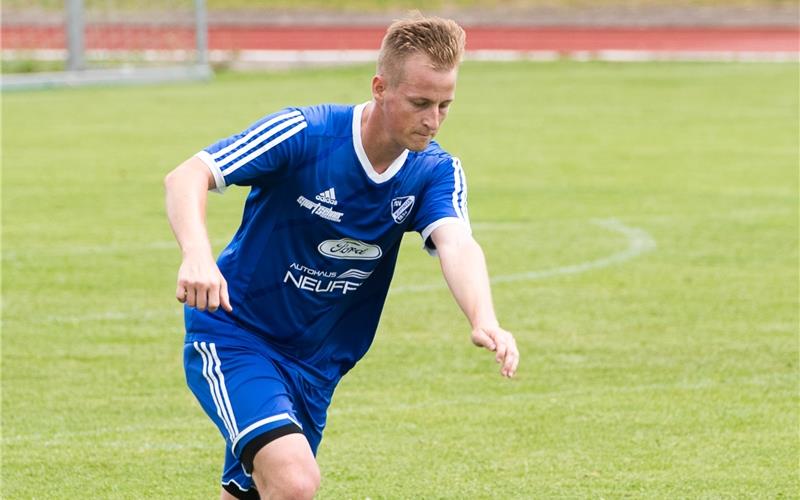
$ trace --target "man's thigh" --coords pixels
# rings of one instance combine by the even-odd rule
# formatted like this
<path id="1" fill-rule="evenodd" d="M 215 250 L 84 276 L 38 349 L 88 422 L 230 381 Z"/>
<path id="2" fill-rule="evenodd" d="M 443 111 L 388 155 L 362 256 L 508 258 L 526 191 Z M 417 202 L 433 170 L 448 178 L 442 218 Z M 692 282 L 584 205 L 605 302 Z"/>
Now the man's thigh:
<path id="1" fill-rule="evenodd" d="M 184 348 L 184 361 L 187 383 L 204 410 L 218 428 L 226 441 L 226 458 L 222 481 L 224 487 L 239 497 L 253 488 L 251 474 L 255 453 L 268 443 L 289 434 L 302 433 L 302 425 L 295 409 L 295 397 L 285 377 L 269 357 L 250 348 L 238 345 L 226 345 L 208 341 L 187 342 Z M 304 440 L 303 434 L 296 434 Z"/>
<path id="2" fill-rule="evenodd" d="M 227 338 L 220 342 L 213 336 L 191 335 L 192 340 L 184 345 L 184 361 L 187 383 L 204 410 L 217 426 L 226 441 L 225 465 L 222 477 L 222 486 L 239 498 L 250 498 L 241 494 L 255 492 L 251 474 L 256 456 L 266 445 L 275 442 L 289 443 L 303 438 L 301 449 L 310 449 L 311 461 L 320 442 L 334 387 L 319 387 L 307 380 L 300 369 L 271 351 L 268 346 L 253 339 L 240 340 Z M 309 463 L 307 452 L 302 459 L 295 463 Z M 278 450 L 284 447 L 276 445 L 269 448 Z M 287 456 L 296 456 L 290 448 Z"/>
<path id="3" fill-rule="evenodd" d="M 184 365 L 188 385 L 205 411 L 218 427 L 225 438 L 234 456 L 238 457 L 249 441 L 260 435 L 290 424 L 302 428 L 294 409 L 293 396 L 285 379 L 270 358 L 241 346 L 196 341 L 184 345 Z"/>

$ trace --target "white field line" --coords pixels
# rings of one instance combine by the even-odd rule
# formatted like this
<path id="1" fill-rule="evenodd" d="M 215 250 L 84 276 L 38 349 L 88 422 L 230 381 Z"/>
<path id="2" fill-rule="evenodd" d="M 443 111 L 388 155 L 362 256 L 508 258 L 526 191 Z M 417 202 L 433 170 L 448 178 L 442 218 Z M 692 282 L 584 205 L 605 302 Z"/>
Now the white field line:
<path id="1" fill-rule="evenodd" d="M 625 262 L 656 248 L 656 243 L 650 235 L 641 229 L 626 226 L 616 219 L 591 219 L 593 224 L 623 235 L 627 238 L 627 248 L 601 258 L 569 265 L 540 270 L 535 270 L 495 276 L 490 280 L 494 284 L 537 280 L 555 276 L 577 274 Z M 46 315 L 35 318 L 26 318 L 26 323 L 31 321 L 49 323 L 72 324 L 96 321 L 112 321 L 147 320 L 181 316 L 182 312 L 178 307 L 167 311 L 142 311 L 134 312 L 106 311 L 81 315 Z M 404 285 L 392 287 L 389 291 L 391 295 L 423 292 L 447 289 L 443 280 L 442 280 L 435 283 L 416 285 Z M 109 251 L 130 250 L 131 246 L 115 245 L 108 245 Z M 167 247 L 166 242 L 156 242 L 143 248 L 160 249 Z M 474 226 L 490 228 L 495 224 L 477 224 Z M 496 225 L 504 227 L 513 227 L 519 224 L 507 224 Z M 79 247 L 79 252 L 88 251 L 90 247 Z M 175 242 L 168 245 L 174 247 Z"/>
<path id="2" fill-rule="evenodd" d="M 491 283 L 496 284 L 525 281 L 531 281 L 555 276 L 577 274 L 606 267 L 624 262 L 656 248 L 656 242 L 650 235 L 643 230 L 626 226 L 616 219 L 593 219 L 591 223 L 621 234 L 627 238 L 628 244 L 626 249 L 598 259 L 570 265 L 541 270 L 537 270 L 503 275 L 497 275 L 491 278 Z M 445 289 L 445 285 L 441 283 L 433 284 L 411 285 L 393 287 L 390 293 L 395 294 L 423 292 L 425 291 Z"/>

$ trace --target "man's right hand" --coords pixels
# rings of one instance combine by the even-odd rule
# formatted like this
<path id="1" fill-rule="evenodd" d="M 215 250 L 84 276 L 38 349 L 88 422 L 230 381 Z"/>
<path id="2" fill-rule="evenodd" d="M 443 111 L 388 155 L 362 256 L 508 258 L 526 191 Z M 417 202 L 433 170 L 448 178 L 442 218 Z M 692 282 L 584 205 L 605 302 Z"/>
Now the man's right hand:
<path id="1" fill-rule="evenodd" d="M 212 257 L 208 256 L 201 256 L 185 255 L 178 274 L 176 297 L 178 301 L 201 311 L 208 310 L 214 313 L 220 306 L 225 310 L 231 313 L 232 309 L 229 297 L 227 283 Z"/>

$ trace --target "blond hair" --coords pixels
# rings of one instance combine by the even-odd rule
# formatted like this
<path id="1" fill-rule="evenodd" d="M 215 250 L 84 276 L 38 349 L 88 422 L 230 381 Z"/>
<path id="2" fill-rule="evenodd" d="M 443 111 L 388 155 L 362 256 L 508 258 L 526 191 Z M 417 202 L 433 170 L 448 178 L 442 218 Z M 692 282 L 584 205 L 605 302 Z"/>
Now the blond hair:
<path id="1" fill-rule="evenodd" d="M 418 12 L 414 12 L 411 17 L 393 22 L 389 27 L 383 39 L 377 63 L 377 70 L 378 74 L 386 77 L 390 84 L 399 82 L 402 78 L 401 70 L 406 59 L 410 56 L 416 54 L 422 54 L 426 56 L 436 70 L 449 70 L 458 66 L 463 56 L 466 37 L 464 30 L 454 21 L 433 16 L 424 16 Z"/>

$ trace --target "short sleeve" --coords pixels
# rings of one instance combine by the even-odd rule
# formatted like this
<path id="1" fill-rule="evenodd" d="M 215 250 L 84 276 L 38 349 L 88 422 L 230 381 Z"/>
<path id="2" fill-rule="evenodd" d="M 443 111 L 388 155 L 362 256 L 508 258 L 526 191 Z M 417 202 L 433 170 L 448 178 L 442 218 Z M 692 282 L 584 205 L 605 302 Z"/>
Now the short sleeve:
<path id="1" fill-rule="evenodd" d="M 437 165 L 435 174 L 425 192 L 413 223 L 413 229 L 421 234 L 425 250 L 432 255 L 436 255 L 435 246 L 430 238 L 431 233 L 437 228 L 444 224 L 453 223 L 463 224 L 471 232 L 467 207 L 467 188 L 466 179 L 459 159 L 453 157 Z"/>
<path id="2" fill-rule="evenodd" d="M 216 187 L 215 191 L 222 193 L 229 184 L 251 185 L 266 176 L 278 173 L 293 160 L 298 160 L 304 148 L 305 136 L 302 132 L 307 126 L 306 119 L 300 110 L 286 109 L 260 119 L 241 133 L 220 140 L 194 155 L 204 161 L 214 176 Z"/>

